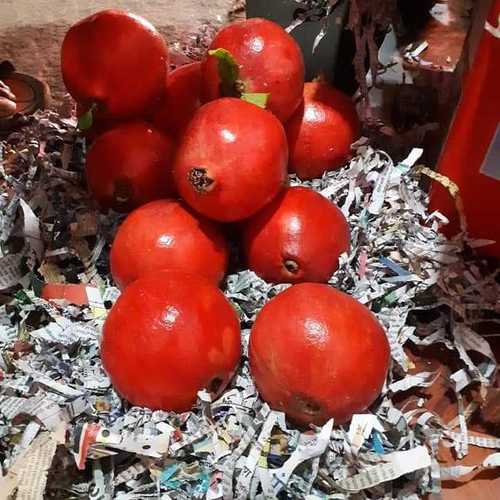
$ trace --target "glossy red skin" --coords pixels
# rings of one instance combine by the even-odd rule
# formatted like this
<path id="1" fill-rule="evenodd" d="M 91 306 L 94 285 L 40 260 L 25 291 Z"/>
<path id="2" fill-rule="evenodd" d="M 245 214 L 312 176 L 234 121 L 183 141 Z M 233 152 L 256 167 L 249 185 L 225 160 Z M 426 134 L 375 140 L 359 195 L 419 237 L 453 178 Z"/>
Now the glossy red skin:
<path id="1" fill-rule="evenodd" d="M 154 111 L 152 121 L 155 126 L 160 130 L 174 137 L 181 137 L 186 127 L 196 111 L 201 105 L 201 83 L 202 79 L 201 68 L 201 62 L 194 62 L 177 68 L 168 75 L 166 83 L 166 87 L 164 96 Z"/>
<path id="2" fill-rule="evenodd" d="M 98 108 L 97 114 L 102 117 L 120 119 L 142 116 L 146 108 L 162 94 L 168 69 L 168 49 L 162 37 L 150 23 L 139 16 L 118 10 L 103 10 L 76 23 L 68 31 L 63 41 L 61 53 L 61 66 L 63 79 L 68 91 L 76 101 L 87 107 L 97 102 Z"/>
<path id="3" fill-rule="evenodd" d="M 90 191 L 103 209 L 112 208 L 117 211 L 126 212 L 151 201 L 175 195 L 175 188 L 172 177 L 172 170 L 175 147 L 173 140 L 158 131 L 151 125 L 142 121 L 133 121 L 118 126 L 102 134 L 94 141 L 87 154 L 86 167 L 86 176 Z M 129 200 L 125 202 L 119 202 L 114 195 L 120 184 L 125 184 L 130 192 Z"/>
<path id="4" fill-rule="evenodd" d="M 293 38 L 279 25 L 266 19 L 253 18 L 236 22 L 225 27 L 218 33 L 210 46 L 209 50 L 223 48 L 231 53 L 239 65 L 240 69 L 240 78 L 246 86 L 245 92 L 256 93 L 270 93 L 267 108 L 271 111 L 284 123 L 301 103 L 304 83 L 304 62 L 300 48 Z M 214 57 L 208 55 L 203 64 L 204 83 L 203 88 L 203 96 L 206 101 L 220 98 L 220 81 L 218 69 L 218 60 Z"/>
<path id="5" fill-rule="evenodd" d="M 202 277 L 177 271 L 160 271 L 142 277 L 130 285 L 121 295 L 110 312 L 104 325 L 101 347 L 101 358 L 105 369 L 118 393 L 134 405 L 145 406 L 151 409 L 182 412 L 190 410 L 196 399 L 197 392 L 204 388 L 212 388 L 219 395 L 235 373 L 240 357 L 240 329 L 237 314 L 220 290 Z"/>
<path id="6" fill-rule="evenodd" d="M 351 155 L 351 144 L 359 138 L 361 126 L 354 105 L 349 97 L 326 83 L 320 82 L 309 82 L 304 85 L 304 101 L 287 123 L 286 130 L 289 145 L 290 155 L 289 171 L 297 174 L 300 179 L 308 179 L 319 177 L 326 171 L 336 169 L 346 162 Z"/>
<path id="7" fill-rule="evenodd" d="M 188 126 L 179 147 L 174 167 L 174 177 L 179 192 L 185 201 L 198 212 L 212 219 L 227 222 L 241 220 L 251 216 L 276 196 L 286 183 L 286 172 L 288 156 L 286 136 L 279 120 L 270 112 L 236 98 L 222 98 L 204 105 L 197 112 Z M 213 181 L 210 191 L 202 192 L 197 191 L 188 177 L 193 168 L 203 168 Z"/>
<path id="8" fill-rule="evenodd" d="M 290 187 L 246 222 L 243 234 L 243 244 L 249 268 L 267 281 L 279 283 L 318 282 L 327 282 L 337 268 L 340 255 L 349 249 L 350 239 L 350 232 L 348 224 L 342 212 L 330 201 L 310 188 L 302 187 Z M 290 271 L 287 267 L 287 263 L 293 265 Z"/>
<path id="9" fill-rule="evenodd" d="M 285 412 L 291 420 L 302 425 L 312 423 L 320 425 L 333 416 L 336 424 L 347 422 L 353 414 L 365 411 L 379 396 L 388 371 L 390 360 L 390 349 L 383 327 L 367 308 L 350 296 L 325 284 L 303 283 L 291 287 L 279 294 L 264 306 L 255 322 L 250 335 L 249 354 L 251 373 L 261 396 L 273 408 Z"/>
<path id="10" fill-rule="evenodd" d="M 110 258 L 111 272 L 115 281 L 121 289 L 148 272 L 166 269 L 175 269 L 204 276 L 216 286 L 223 278 L 228 264 L 229 254 L 228 244 L 220 228 L 212 221 L 198 217 L 180 202 L 173 200 L 165 199 L 151 202 L 138 208 L 129 214 L 118 230 L 111 249 Z"/>

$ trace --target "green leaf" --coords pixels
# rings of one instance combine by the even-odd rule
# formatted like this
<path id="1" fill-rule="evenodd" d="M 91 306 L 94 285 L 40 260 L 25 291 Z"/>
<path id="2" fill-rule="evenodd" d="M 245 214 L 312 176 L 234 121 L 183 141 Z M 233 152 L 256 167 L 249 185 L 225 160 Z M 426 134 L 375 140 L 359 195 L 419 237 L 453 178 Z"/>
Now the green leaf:
<path id="1" fill-rule="evenodd" d="M 268 100 L 270 95 L 270 93 L 242 93 L 241 98 L 241 99 L 245 101 L 256 105 L 264 109 L 266 109 Z"/>
<path id="2" fill-rule="evenodd" d="M 239 79 L 240 75 L 240 68 L 236 60 L 229 50 L 223 49 L 216 49 L 214 50 L 209 50 L 208 55 L 217 58 L 220 82 L 219 89 L 221 96 L 226 97 L 240 97 L 245 88 L 245 84 Z"/>
<path id="3" fill-rule="evenodd" d="M 91 128 L 93 124 L 93 112 L 94 108 L 92 106 L 89 110 L 79 117 L 77 127 L 78 125 L 78 129 L 83 131 Z"/>
<path id="4" fill-rule="evenodd" d="M 237 62 L 231 53 L 227 50 L 222 48 L 217 49 L 208 51 L 209 56 L 217 57 L 218 61 L 218 66 L 219 76 L 221 80 L 225 86 L 234 86 L 239 77 L 239 67 Z"/>

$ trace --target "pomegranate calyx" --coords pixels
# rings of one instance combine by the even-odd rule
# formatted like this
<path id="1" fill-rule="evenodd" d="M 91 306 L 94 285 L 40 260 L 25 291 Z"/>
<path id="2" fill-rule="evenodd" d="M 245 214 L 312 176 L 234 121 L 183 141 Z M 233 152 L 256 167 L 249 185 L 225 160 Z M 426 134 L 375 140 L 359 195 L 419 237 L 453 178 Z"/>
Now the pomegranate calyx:
<path id="1" fill-rule="evenodd" d="M 298 394 L 294 396 L 293 401 L 299 411 L 303 412 L 313 417 L 321 414 L 323 409 L 321 404 L 307 395 Z"/>
<path id="2" fill-rule="evenodd" d="M 127 204 L 131 199 L 133 195 L 133 190 L 130 182 L 126 179 L 117 179 L 114 184 L 113 198 L 113 202 L 118 206 L 123 206 Z"/>
<path id="3" fill-rule="evenodd" d="M 220 392 L 223 387 L 224 379 L 218 376 L 214 378 L 208 383 L 207 388 L 208 392 L 214 395 L 219 395 Z"/>
<path id="4" fill-rule="evenodd" d="M 283 263 L 284 266 L 287 271 L 292 274 L 297 274 L 300 268 L 299 267 L 298 263 L 294 260 L 290 259 L 286 259 Z"/>
<path id="5" fill-rule="evenodd" d="M 207 193 L 213 189 L 215 182 L 208 174 L 207 168 L 197 167 L 193 167 L 188 173 L 188 179 L 195 191 L 201 194 Z"/>

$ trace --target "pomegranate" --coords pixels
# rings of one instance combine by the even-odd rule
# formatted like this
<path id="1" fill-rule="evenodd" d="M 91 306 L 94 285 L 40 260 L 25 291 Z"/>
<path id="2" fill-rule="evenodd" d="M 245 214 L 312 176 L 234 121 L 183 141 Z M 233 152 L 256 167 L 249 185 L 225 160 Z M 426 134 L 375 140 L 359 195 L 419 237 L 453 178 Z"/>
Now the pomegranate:
<path id="1" fill-rule="evenodd" d="M 390 348 L 383 328 L 374 315 L 363 305 L 348 295 L 325 284 L 303 283 L 289 288 L 268 302 L 257 317 L 251 332 L 249 348 L 250 368 L 261 397 L 274 408 L 285 412 L 291 420 L 303 425 L 311 423 L 320 425 L 333 416 L 337 424 L 347 422 L 353 414 L 365 411 L 379 396 L 388 371 L 390 360 Z"/>
<path id="2" fill-rule="evenodd" d="M 168 69 L 168 50 L 165 42 L 154 26 L 140 16 L 117 10 L 103 10 L 88 17 L 73 25 L 67 32 L 62 45 L 61 58 L 62 76 L 67 89 L 74 99 L 87 109 L 94 107 L 97 116 L 109 118 L 126 118 L 142 116 L 145 109 L 161 96 Z"/>
<path id="3" fill-rule="evenodd" d="M 229 250 L 223 233 L 214 222 L 196 217 L 178 201 L 166 199 L 151 202 L 138 208 L 129 214 L 118 230 L 113 243 L 110 256 L 111 272 L 115 281 L 121 289 L 125 288 L 128 284 L 150 271 L 156 271 L 164 269 L 176 269 L 203 275 L 216 285 L 223 279 L 227 267 Z"/>
<path id="4" fill-rule="evenodd" d="M 101 207 L 114 209 L 121 212 L 127 212 L 147 202 L 174 195 L 175 189 L 172 177 L 172 168 L 174 152 L 174 142 L 167 136 L 162 134 L 149 124 L 142 121 L 136 121 L 123 124 L 106 132 L 95 140 L 88 152 L 86 162 L 86 174 L 89 188 Z"/>
<path id="5" fill-rule="evenodd" d="M 351 153 L 350 145 L 360 137 L 360 123 L 354 105 L 349 97 L 326 83 L 326 82 L 307 82 L 304 87 L 304 101 L 286 124 L 286 130 L 290 152 L 290 171 L 296 173 L 300 179 L 309 179 L 321 176 L 325 171 L 337 168 L 343 164 L 349 157 Z"/>
<path id="6" fill-rule="evenodd" d="M 252 215 L 275 197 L 285 184 L 288 153 L 285 133 L 279 120 L 270 112 L 236 98 L 222 98 L 204 105 L 197 112 L 188 126 L 179 147 L 174 167 L 174 175 L 177 187 L 184 200 L 198 212 L 210 218 L 225 222 L 241 220 Z"/>
<path id="7" fill-rule="evenodd" d="M 130 285 L 121 295 L 111 310 L 104 325 L 101 347 L 101 356 L 104 367 L 118 393 L 134 405 L 145 406 L 151 409 L 182 412 L 190 410 L 196 399 L 197 392 L 205 388 L 218 397 L 234 374 L 240 358 L 240 329 L 237 314 L 220 290 L 203 277 L 178 271 L 166 270 L 143 276 Z"/>
<path id="8" fill-rule="evenodd" d="M 340 210 L 326 198 L 309 188 L 303 187 L 293 187 L 288 189 L 248 220 L 243 231 L 243 244 L 249 268 L 268 282 L 293 283 L 306 281 L 327 282 L 333 273 L 338 268 L 339 256 L 349 248 L 350 234 L 348 223 Z"/>
<path id="9" fill-rule="evenodd" d="M 165 93 L 160 103 L 156 108 L 153 114 L 153 123 L 158 129 L 167 133 L 173 137 L 181 137 L 185 129 L 195 112 L 201 105 L 201 62 L 194 62 L 177 68 L 169 74 L 166 83 Z"/>
<path id="10" fill-rule="evenodd" d="M 255 18 L 235 22 L 225 27 L 218 33 L 211 44 L 209 54 L 203 64 L 203 96 L 205 100 L 212 100 L 224 96 L 238 97 L 245 93 L 266 93 L 270 94 L 267 106 L 283 123 L 289 118 L 301 102 L 304 83 L 304 63 L 300 48 L 293 38 L 279 25 L 269 20 Z"/>

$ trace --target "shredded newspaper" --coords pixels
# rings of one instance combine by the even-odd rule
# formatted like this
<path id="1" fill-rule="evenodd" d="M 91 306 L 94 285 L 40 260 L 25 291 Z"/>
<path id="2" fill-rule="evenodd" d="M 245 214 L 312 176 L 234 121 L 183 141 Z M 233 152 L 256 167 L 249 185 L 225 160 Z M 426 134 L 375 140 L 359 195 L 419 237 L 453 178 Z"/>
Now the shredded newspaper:
<path id="1" fill-rule="evenodd" d="M 0 491 L 3 498 L 32 499 L 245 499 L 302 498 L 310 500 L 360 498 L 413 499 L 441 491 L 441 481 L 500 466 L 500 439 L 472 432 L 467 425 L 476 406 L 465 397 L 472 386 L 484 395 L 496 375 L 496 361 L 486 338 L 478 334 L 477 327 L 483 320 L 498 324 L 500 310 L 498 273 L 474 256 L 473 247 L 489 243 L 461 238 L 446 240 L 437 229 L 447 220 L 439 213 L 427 213 L 427 196 L 419 184 L 424 171 L 417 163 L 422 151 L 415 149 L 405 161 L 395 165 L 389 156 L 360 141 L 353 159 L 344 167 L 307 183 L 291 176 L 292 185 L 308 185 L 336 203 L 348 218 L 352 232 L 352 247 L 329 283 L 349 293 L 368 306 L 385 326 L 391 348 L 392 366 L 382 395 L 365 414 L 354 415 L 350 423 L 339 427 L 332 419 L 323 426 L 299 430 L 288 423 L 284 414 L 273 410 L 259 398 L 249 374 L 246 352 L 251 325 L 264 303 L 289 285 L 271 285 L 245 269 L 229 274 L 223 289 L 240 314 L 245 357 L 230 386 L 216 402 L 203 390 L 193 411 L 179 414 L 130 406 L 115 393 L 99 359 L 99 339 L 106 314 L 119 295 L 109 275 L 108 250 L 122 216 L 100 213 L 85 189 L 83 174 L 85 144 L 76 135 L 74 122 L 45 111 L 35 116 L 29 126 L 0 142 L 0 456 Z M 417 370 L 406 347 L 443 344 L 459 367 L 447 381 L 458 402 L 457 416 L 449 423 L 426 407 L 426 397 L 410 395 L 437 382 L 439 372 Z M 86 299 L 81 307 L 64 301 L 48 302 L 39 297 L 44 282 L 79 284 Z M 465 466 L 459 461 L 476 445 L 492 451 L 482 463 Z M 437 452 L 440 445 L 455 449 L 456 464 L 439 464 Z"/>

